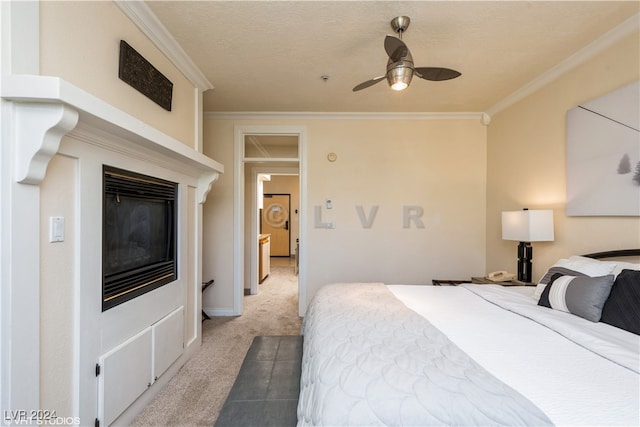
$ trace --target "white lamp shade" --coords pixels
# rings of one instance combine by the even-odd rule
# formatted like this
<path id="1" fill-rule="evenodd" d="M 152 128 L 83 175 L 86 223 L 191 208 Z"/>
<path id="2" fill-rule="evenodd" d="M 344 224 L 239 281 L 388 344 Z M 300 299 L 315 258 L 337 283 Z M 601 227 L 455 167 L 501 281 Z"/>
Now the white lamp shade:
<path id="1" fill-rule="evenodd" d="M 523 242 L 544 241 L 554 241 L 553 214 L 553 210 L 521 210 L 519 211 L 510 211 L 502 212 L 502 238 L 505 240 L 511 240 Z"/>

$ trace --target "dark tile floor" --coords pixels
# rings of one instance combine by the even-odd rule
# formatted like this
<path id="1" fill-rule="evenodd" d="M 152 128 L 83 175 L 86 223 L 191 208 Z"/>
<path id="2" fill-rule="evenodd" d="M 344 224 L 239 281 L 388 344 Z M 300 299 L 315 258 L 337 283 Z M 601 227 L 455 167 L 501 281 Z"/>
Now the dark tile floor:
<path id="1" fill-rule="evenodd" d="M 299 392 L 303 340 L 302 336 L 256 336 L 248 351 L 239 373 L 217 420 L 215 426 L 220 427 L 232 426 L 236 427 L 249 426 L 275 426 L 279 427 L 290 426 L 295 426 L 297 422 L 297 407 Z"/>

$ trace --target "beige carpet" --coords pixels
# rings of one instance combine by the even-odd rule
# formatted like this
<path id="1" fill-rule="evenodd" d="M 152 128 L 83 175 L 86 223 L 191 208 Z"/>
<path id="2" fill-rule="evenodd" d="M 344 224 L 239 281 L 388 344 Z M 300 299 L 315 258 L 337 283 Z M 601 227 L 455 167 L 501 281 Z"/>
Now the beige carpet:
<path id="1" fill-rule="evenodd" d="M 203 323 L 203 344 L 197 354 L 189 360 L 177 374 L 148 406 L 135 419 L 131 426 L 213 426 L 232 386 L 248 349 L 255 336 L 284 335 L 300 335 L 301 319 L 298 314 L 297 280 L 290 259 L 274 259 L 270 276 L 260 285 L 259 294 L 244 296 L 244 315 L 237 317 L 215 317 Z"/>

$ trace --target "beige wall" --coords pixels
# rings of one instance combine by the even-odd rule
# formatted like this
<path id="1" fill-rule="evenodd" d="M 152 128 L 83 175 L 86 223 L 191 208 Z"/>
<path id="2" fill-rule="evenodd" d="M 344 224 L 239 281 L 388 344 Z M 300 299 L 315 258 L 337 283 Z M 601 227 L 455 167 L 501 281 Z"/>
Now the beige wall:
<path id="1" fill-rule="evenodd" d="M 40 242 L 40 281 L 40 400 L 41 408 L 54 408 L 60 414 L 68 415 L 73 413 L 74 343 L 74 303 L 75 265 L 74 261 L 76 225 L 75 215 L 77 184 L 76 179 L 78 163 L 76 159 L 57 154 L 48 165 L 48 178 L 41 183 Z M 48 219 L 52 216 L 62 216 L 65 220 L 64 242 L 50 243 L 48 233 L 50 227 Z"/>
<path id="2" fill-rule="evenodd" d="M 533 278 L 537 280 L 551 264 L 561 257 L 604 250 L 640 247 L 640 219 L 636 217 L 569 217 L 565 216 L 566 190 L 566 112 L 581 103 L 598 97 L 640 78 L 640 35 L 637 33 L 625 39 L 516 104 L 495 115 L 488 128 L 487 172 L 487 270 L 505 269 L 516 271 L 516 242 L 501 241 L 500 211 L 525 208 L 554 209 L 555 241 L 534 243 L 534 267 Z"/>
<path id="3" fill-rule="evenodd" d="M 212 187 L 203 208 L 203 236 L 202 263 L 203 267 L 202 276 L 204 282 L 214 278 L 216 284 L 204 293 L 202 304 L 203 308 L 215 308 L 232 310 L 233 306 L 234 258 L 234 187 L 234 164 L 233 123 L 226 123 L 223 127 L 206 120 L 203 124 L 203 153 L 208 156 L 217 160 L 225 166 L 225 173 L 221 175 Z"/>
<path id="4" fill-rule="evenodd" d="M 196 91 L 194 87 L 112 1 L 42 1 L 40 5 L 40 74 L 59 77 L 100 98 L 191 147 L 195 149 L 197 134 L 195 130 L 196 104 Z M 172 112 L 167 111 L 118 78 L 119 44 L 121 39 L 126 41 L 173 83 Z"/>
<path id="5" fill-rule="evenodd" d="M 233 151 L 234 125 L 276 125 L 307 126 L 307 189 L 307 205 L 300 208 L 307 216 L 308 301 L 320 285 L 340 281 L 381 281 L 399 283 L 430 283 L 432 278 L 463 278 L 483 273 L 485 269 L 486 128 L 477 120 L 346 120 L 236 121 L 206 119 L 204 127 L 204 153 L 225 164 L 225 173 L 212 189 L 204 209 L 204 277 L 215 277 L 217 286 L 203 303 L 207 307 L 223 310 L 232 308 L 233 260 Z M 403 227 L 403 209 L 415 206 L 422 207 L 424 229 Z M 333 210 L 322 209 L 321 221 L 335 220 L 335 229 L 315 229 L 314 206 L 323 206 L 327 197 L 333 201 Z M 367 218 L 376 204 L 379 208 L 371 229 L 363 228 L 356 209 L 359 205 Z M 336 152 L 339 158 L 333 163 L 326 160 L 329 152 Z"/>

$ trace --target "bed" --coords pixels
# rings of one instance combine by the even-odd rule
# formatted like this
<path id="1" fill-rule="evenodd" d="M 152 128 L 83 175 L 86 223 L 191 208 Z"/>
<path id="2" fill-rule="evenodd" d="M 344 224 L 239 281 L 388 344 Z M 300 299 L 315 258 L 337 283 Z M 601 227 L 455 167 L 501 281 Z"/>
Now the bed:
<path id="1" fill-rule="evenodd" d="M 640 425 L 640 264 L 575 256 L 557 262 L 551 266 L 535 287 L 463 284 L 459 286 L 425 286 L 373 283 L 343 283 L 326 285 L 318 291 L 309 305 L 303 324 L 304 345 L 298 409 L 298 425 L 353 426 L 397 425 Z M 640 251 L 632 249 L 623 255 L 639 255 Z"/>

